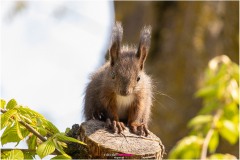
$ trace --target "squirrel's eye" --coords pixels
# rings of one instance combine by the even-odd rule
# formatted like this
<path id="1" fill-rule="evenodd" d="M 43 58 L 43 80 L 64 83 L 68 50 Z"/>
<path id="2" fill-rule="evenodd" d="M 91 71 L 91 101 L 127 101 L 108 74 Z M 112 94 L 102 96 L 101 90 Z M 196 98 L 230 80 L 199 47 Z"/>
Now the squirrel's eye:
<path id="1" fill-rule="evenodd" d="M 137 83 L 140 79 L 140 76 L 137 77 Z"/>
<path id="2" fill-rule="evenodd" d="M 113 72 L 111 72 L 111 78 L 114 79 L 115 79 L 115 73 Z"/>

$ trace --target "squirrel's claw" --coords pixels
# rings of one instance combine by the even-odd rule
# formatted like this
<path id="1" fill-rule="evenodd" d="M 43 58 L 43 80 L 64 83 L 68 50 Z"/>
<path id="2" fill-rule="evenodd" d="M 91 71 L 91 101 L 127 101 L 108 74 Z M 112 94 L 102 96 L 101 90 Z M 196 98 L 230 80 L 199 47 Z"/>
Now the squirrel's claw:
<path id="1" fill-rule="evenodd" d="M 106 121 L 106 126 L 112 129 L 114 133 L 118 133 L 119 135 L 123 130 L 127 129 L 126 128 L 123 122 L 116 121 L 114 120 L 112 121 L 108 118 Z"/>
<path id="2" fill-rule="evenodd" d="M 139 125 L 131 125 L 130 127 L 130 131 L 135 134 L 142 136 L 146 136 L 146 138 L 149 134 L 149 132 L 145 124 L 141 124 Z"/>

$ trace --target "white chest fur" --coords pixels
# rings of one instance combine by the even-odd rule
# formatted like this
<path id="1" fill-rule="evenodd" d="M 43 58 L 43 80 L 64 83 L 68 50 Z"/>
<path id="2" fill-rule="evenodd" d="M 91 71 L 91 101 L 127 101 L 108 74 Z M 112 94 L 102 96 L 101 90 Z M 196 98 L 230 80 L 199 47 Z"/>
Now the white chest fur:
<path id="1" fill-rule="evenodd" d="M 128 109 L 134 100 L 134 95 L 130 94 L 132 95 L 127 96 L 123 96 L 119 95 L 116 96 L 116 100 L 118 111 L 118 115 L 120 119 L 122 119 L 127 118 L 128 115 L 127 111 L 128 113 Z"/>

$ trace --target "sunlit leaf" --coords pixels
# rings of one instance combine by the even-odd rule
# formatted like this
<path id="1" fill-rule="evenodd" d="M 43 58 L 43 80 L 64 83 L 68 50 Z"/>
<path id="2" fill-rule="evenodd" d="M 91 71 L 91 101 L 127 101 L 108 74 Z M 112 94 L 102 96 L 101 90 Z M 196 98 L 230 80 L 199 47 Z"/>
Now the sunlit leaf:
<path id="1" fill-rule="evenodd" d="M 19 107 L 18 110 L 23 113 L 26 113 L 22 115 L 28 114 L 32 116 L 33 117 L 38 118 L 36 117 L 40 118 L 45 119 L 44 116 L 37 112 L 27 107 Z"/>
<path id="2" fill-rule="evenodd" d="M 5 155 L 4 159 L 11 160 L 23 160 L 24 159 L 24 155 L 22 151 L 20 150 L 12 150 L 5 153 L 6 157 Z"/>
<path id="3" fill-rule="evenodd" d="M 208 97 L 216 95 L 217 91 L 217 90 L 216 86 L 210 85 L 212 86 L 207 86 L 199 90 L 195 95 L 195 96 L 200 97 Z"/>
<path id="4" fill-rule="evenodd" d="M 8 126 L 4 131 L 1 137 L 1 141 L 2 145 L 3 145 L 10 142 L 19 142 L 21 139 L 18 137 L 16 124 L 12 126 Z"/>
<path id="5" fill-rule="evenodd" d="M 214 72 L 217 70 L 210 70 L 210 72 L 212 72 L 211 76 L 205 78 L 207 78 L 207 84 L 214 84 L 218 83 L 220 79 L 224 77 L 226 74 L 227 69 L 227 65 L 223 65 L 225 64 L 221 65 L 217 73 Z"/>
<path id="6" fill-rule="evenodd" d="M 60 132 L 56 126 L 54 124 L 47 120 L 46 120 L 43 122 L 47 129 L 48 128 L 53 134 L 57 133 L 61 133 Z"/>
<path id="7" fill-rule="evenodd" d="M 55 147 L 53 142 L 51 138 L 50 137 L 47 141 L 38 146 L 37 151 L 36 151 L 39 157 L 42 158 L 43 158 L 48 155 L 54 152 L 55 151 Z"/>
<path id="8" fill-rule="evenodd" d="M 48 132 L 47 131 L 46 129 L 42 127 L 38 127 L 37 129 L 40 134 L 44 137 L 46 136 Z"/>
<path id="9" fill-rule="evenodd" d="M 55 134 L 55 136 L 58 140 L 62 141 L 66 141 L 75 142 L 83 145 L 87 145 L 85 143 L 78 140 L 74 138 L 66 136 L 66 135 L 63 134 L 65 133 L 59 133 Z"/>
<path id="10" fill-rule="evenodd" d="M 237 80 L 238 82 L 239 78 L 239 65 L 235 64 L 237 63 L 232 63 L 232 75 L 233 79 Z"/>
<path id="11" fill-rule="evenodd" d="M 223 120 L 222 122 L 222 126 L 219 131 L 220 131 L 220 135 L 225 139 L 231 144 L 235 144 L 237 142 L 238 138 L 238 125 L 236 125 L 231 121 L 227 120 Z"/>
<path id="12" fill-rule="evenodd" d="M 176 146 L 171 151 L 169 155 L 169 158 L 172 159 L 195 159 L 199 157 L 202 144 L 203 144 L 203 139 L 197 136 L 188 136 L 178 141 L 178 142 Z"/>
<path id="13" fill-rule="evenodd" d="M 16 100 L 15 99 L 11 99 L 7 104 L 6 109 L 13 109 L 17 104 Z"/>
<path id="14" fill-rule="evenodd" d="M 65 129 L 65 134 L 67 134 L 71 129 L 69 127 Z"/>
<path id="15" fill-rule="evenodd" d="M 9 120 L 13 115 L 17 114 L 17 111 L 14 109 L 10 110 L 9 110 L 3 114 L 1 114 L 1 129 L 3 129 L 7 124 Z"/>
<path id="16" fill-rule="evenodd" d="M 1 100 L 0 106 L 1 104 L 0 108 L 4 109 L 6 104 L 6 101 L 2 99 Z"/>
<path id="17" fill-rule="evenodd" d="M 211 122 L 212 120 L 212 115 L 199 115 L 195 117 L 188 123 L 188 127 L 192 127 L 195 126 L 200 125 Z"/>
<path id="18" fill-rule="evenodd" d="M 224 107 L 224 117 L 225 117 L 230 120 L 234 120 L 232 119 L 237 115 L 238 116 L 239 111 L 238 107 L 236 103 L 231 103 L 227 105 Z"/>
<path id="19" fill-rule="evenodd" d="M 31 135 L 31 137 L 30 135 L 27 141 L 27 144 L 29 149 L 35 150 L 37 146 L 37 137 L 35 135 Z"/>
<path id="20" fill-rule="evenodd" d="M 231 79 L 227 88 L 231 95 L 233 99 L 236 103 L 239 103 L 239 88 L 237 80 L 232 79 L 232 81 Z"/>
<path id="21" fill-rule="evenodd" d="M 53 140 L 54 144 L 57 150 L 64 156 L 70 159 L 71 159 L 71 156 L 67 155 L 64 150 L 62 146 L 60 145 L 58 140 L 54 139 Z"/>
<path id="22" fill-rule="evenodd" d="M 33 120 L 29 118 L 24 115 L 20 115 L 20 116 L 24 122 L 31 124 L 33 123 Z"/>
<path id="23" fill-rule="evenodd" d="M 37 126 L 42 126 L 43 124 L 43 122 L 41 118 L 36 118 L 37 122 Z"/>
<path id="24" fill-rule="evenodd" d="M 226 160 L 237 160 L 237 157 L 234 156 L 230 154 L 224 154 L 216 153 L 218 154 L 214 154 L 209 157 L 208 158 L 208 159 L 213 160 L 221 160 L 219 159 Z"/>
<path id="25" fill-rule="evenodd" d="M 31 160 L 35 159 L 35 157 L 34 153 L 30 152 L 26 152 L 22 153 L 24 154 L 24 159 L 28 160 L 33 159 Z"/>
<path id="26" fill-rule="evenodd" d="M 19 127 L 19 122 L 17 121 L 15 121 L 17 133 L 18 137 L 22 140 L 24 138 L 21 132 L 20 125 Z"/>

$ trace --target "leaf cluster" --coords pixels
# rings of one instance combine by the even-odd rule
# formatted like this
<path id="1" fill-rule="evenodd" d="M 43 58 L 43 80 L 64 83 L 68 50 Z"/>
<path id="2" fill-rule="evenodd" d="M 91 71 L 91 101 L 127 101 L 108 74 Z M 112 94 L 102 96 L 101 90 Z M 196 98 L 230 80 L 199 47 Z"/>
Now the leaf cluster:
<path id="1" fill-rule="evenodd" d="M 227 141 L 232 145 L 237 143 L 239 140 L 239 106 L 239 66 L 233 62 L 226 56 L 222 55 L 214 58 L 209 63 L 208 67 L 205 71 L 203 82 L 203 87 L 197 91 L 195 96 L 203 99 L 203 106 L 197 115 L 189 121 L 188 126 L 191 130 L 188 136 L 180 140 L 176 145 L 170 152 L 169 158 L 198 158 L 205 159 L 203 158 L 214 159 L 237 159 L 233 155 L 225 154 L 215 153 L 219 145 L 219 141 L 220 137 L 221 137 Z"/>
<path id="2" fill-rule="evenodd" d="M 51 154 L 58 155 L 53 158 L 61 158 L 61 159 L 65 158 L 70 159 L 68 158 L 72 158 L 63 151 L 67 146 L 66 142 L 71 141 L 69 142 L 74 142 L 85 145 L 84 143 L 76 139 L 67 136 L 59 131 L 56 126 L 49 121 L 42 115 L 35 111 L 27 107 L 22 106 L 17 104 L 16 100 L 12 99 L 6 104 L 5 100 L 1 99 L 1 130 L 4 130 L 1 136 L 1 141 L 2 145 L 12 142 L 16 143 L 16 147 L 20 141 L 26 140 L 28 148 L 28 150 L 23 150 L 19 149 L 6 151 L 2 150 L 1 159 L 33 159 L 37 154 L 41 159 Z"/>

